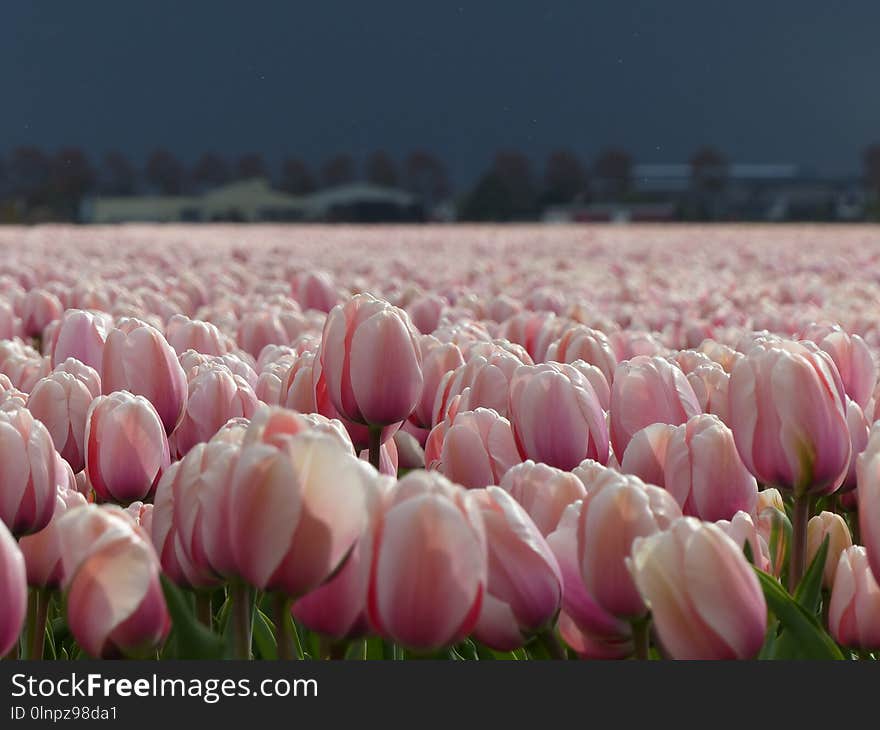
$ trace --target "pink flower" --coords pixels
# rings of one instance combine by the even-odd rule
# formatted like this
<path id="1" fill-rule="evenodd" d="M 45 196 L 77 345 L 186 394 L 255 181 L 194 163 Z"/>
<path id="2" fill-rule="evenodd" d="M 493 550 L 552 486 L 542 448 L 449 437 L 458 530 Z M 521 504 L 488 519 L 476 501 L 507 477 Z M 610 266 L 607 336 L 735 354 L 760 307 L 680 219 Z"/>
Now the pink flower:
<path id="1" fill-rule="evenodd" d="M 764 642 L 767 619 L 767 606 L 756 576 L 737 544 L 716 525 L 689 517 L 681 517 L 666 530 L 635 539 L 627 564 L 639 590 L 649 608 L 660 642 L 673 659 L 746 659 L 755 657 Z"/>
<path id="2" fill-rule="evenodd" d="M 823 579 L 823 587 L 830 589 L 833 585 L 838 563 L 841 553 L 853 544 L 851 535 L 847 524 L 840 515 L 827 511 L 823 511 L 809 520 L 807 528 L 807 565 L 811 564 L 825 538 L 829 540 L 827 556 L 824 568 Z"/>
<path id="3" fill-rule="evenodd" d="M 498 485 L 507 491 L 527 512 L 541 533 L 545 537 L 555 530 L 564 511 L 569 505 L 585 496 L 586 490 L 582 482 L 574 474 L 540 463 L 528 460 L 508 469 Z"/>
<path id="4" fill-rule="evenodd" d="M 124 390 L 104 396 L 100 396 L 93 401 L 87 413 L 85 435 L 86 452 L 85 469 L 98 500 L 125 504 L 151 496 L 164 470 L 170 465 L 169 445 L 159 416 L 152 404 L 142 396 L 135 396 Z"/>
<path id="5" fill-rule="evenodd" d="M 880 588 L 868 563 L 868 558 L 865 548 L 858 546 L 849 546 L 840 555 L 831 592 L 828 621 L 830 631 L 835 640 L 842 645 L 869 650 L 880 648 Z"/>
<path id="6" fill-rule="evenodd" d="M 59 489 L 56 495 L 56 502 L 53 516 L 48 525 L 38 532 L 20 538 L 19 545 L 25 560 L 28 584 L 36 587 L 54 589 L 59 587 L 62 577 L 62 559 L 57 534 L 57 526 L 59 518 L 70 509 L 88 504 L 85 497 L 72 489 Z"/>
<path id="7" fill-rule="evenodd" d="M 593 459 L 603 463 L 607 462 L 609 453 L 607 428 L 604 413 L 593 388 L 580 371 L 571 365 L 544 364 L 533 366 L 522 366 L 516 370 L 510 385 L 509 413 L 517 444 L 522 457 L 545 463 L 566 470 L 572 469 L 585 459 Z"/>
<path id="8" fill-rule="evenodd" d="M 5 656 L 17 643 L 24 626 L 27 610 L 27 585 L 25 561 L 17 543 L 4 524 L 0 520 L 0 595 L 4 596 L 0 604 L 0 656 Z"/>
<path id="9" fill-rule="evenodd" d="M 59 326 L 52 339 L 51 351 L 53 367 L 56 367 L 69 358 L 73 358 L 94 369 L 99 373 L 102 369 L 103 351 L 108 334 L 113 326 L 113 318 L 104 312 L 88 311 L 80 309 L 68 309 L 61 318 Z"/>

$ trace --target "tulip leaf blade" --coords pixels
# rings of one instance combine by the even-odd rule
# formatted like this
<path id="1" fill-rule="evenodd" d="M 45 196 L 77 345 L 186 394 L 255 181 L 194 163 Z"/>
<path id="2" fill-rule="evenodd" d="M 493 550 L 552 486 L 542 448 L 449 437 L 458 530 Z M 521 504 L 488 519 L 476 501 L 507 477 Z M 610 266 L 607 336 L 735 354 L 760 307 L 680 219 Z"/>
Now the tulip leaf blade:
<path id="1" fill-rule="evenodd" d="M 224 645 L 222 638 L 211 632 L 197 620 L 182 590 L 172 583 L 165 575 L 161 575 L 162 587 L 168 609 L 172 619 L 172 631 L 168 641 L 173 643 L 177 659 L 218 659 L 222 657 Z"/>
<path id="2" fill-rule="evenodd" d="M 816 618 L 782 588 L 774 577 L 756 568 L 754 568 L 769 608 L 779 621 L 783 629 L 776 642 L 773 655 L 773 659 L 813 659 L 840 660 L 845 658 L 838 646 L 818 622 Z"/>
<path id="3" fill-rule="evenodd" d="M 814 558 L 796 589 L 794 596 L 795 600 L 809 612 L 814 615 L 818 613 L 821 594 L 823 576 L 829 548 L 829 536 L 826 535 Z"/>
<path id="4" fill-rule="evenodd" d="M 257 609 L 255 613 L 253 630 L 255 646 L 259 653 L 259 657 L 262 659 L 274 660 L 278 658 L 277 649 L 277 644 L 272 623 L 262 610 Z"/>

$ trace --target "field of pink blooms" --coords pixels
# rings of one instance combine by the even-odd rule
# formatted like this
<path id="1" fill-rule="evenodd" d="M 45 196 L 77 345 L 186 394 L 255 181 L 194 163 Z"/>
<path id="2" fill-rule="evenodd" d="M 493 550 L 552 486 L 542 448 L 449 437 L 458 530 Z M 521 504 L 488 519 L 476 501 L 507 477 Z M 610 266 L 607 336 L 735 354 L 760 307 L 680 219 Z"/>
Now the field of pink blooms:
<path id="1" fill-rule="evenodd" d="M 0 651 L 6 658 L 509 659 L 874 659 L 880 645 L 880 228 L 857 226 L 473 226 L 129 226 L 0 228 Z"/>

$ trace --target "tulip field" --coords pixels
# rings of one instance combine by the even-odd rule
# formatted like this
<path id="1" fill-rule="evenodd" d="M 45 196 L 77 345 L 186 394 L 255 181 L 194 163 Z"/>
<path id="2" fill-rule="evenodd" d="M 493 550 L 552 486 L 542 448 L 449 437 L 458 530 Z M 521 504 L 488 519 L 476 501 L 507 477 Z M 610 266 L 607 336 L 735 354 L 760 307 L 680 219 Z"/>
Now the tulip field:
<path id="1" fill-rule="evenodd" d="M 876 659 L 880 643 L 880 228 L 865 226 L 348 226 L 129 225 L 0 227 L 0 656 L 7 659 L 192 658 L 371 660 Z"/>

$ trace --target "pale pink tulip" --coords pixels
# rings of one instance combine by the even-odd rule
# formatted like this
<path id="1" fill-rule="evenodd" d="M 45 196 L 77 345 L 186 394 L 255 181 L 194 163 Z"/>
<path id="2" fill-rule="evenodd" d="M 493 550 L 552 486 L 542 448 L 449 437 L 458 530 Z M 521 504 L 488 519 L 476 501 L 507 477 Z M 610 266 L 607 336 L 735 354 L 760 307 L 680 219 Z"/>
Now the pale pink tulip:
<path id="1" fill-rule="evenodd" d="M 823 541 L 827 537 L 829 541 L 823 576 L 823 587 L 830 589 L 833 585 L 838 563 L 841 553 L 853 544 L 849 529 L 844 519 L 839 514 L 823 511 L 809 520 L 807 528 L 807 565 L 811 564 L 817 553 Z"/>
<path id="2" fill-rule="evenodd" d="M 59 489 L 56 496 L 56 503 L 52 519 L 46 527 L 36 533 L 20 538 L 19 545 L 25 560 L 28 584 L 35 587 L 54 589 L 59 587 L 62 577 L 62 560 L 57 534 L 57 523 L 61 516 L 70 509 L 88 504 L 85 497 L 77 491 L 70 489 Z"/>
<path id="3" fill-rule="evenodd" d="M 93 401 L 86 415 L 85 442 L 86 447 L 85 466 L 86 473 L 99 501 L 108 501 L 126 504 L 152 495 L 164 469 L 170 465 L 169 446 L 162 423 L 156 410 L 146 398 L 122 390 L 105 396 L 100 396 Z"/>
<path id="4" fill-rule="evenodd" d="M 69 358 L 73 358 L 94 369 L 98 372 L 102 371 L 103 351 L 108 334 L 113 326 L 113 318 L 106 313 L 79 309 L 70 309 L 65 312 L 60 320 L 60 324 L 52 340 L 52 363 L 55 368 Z"/>
<path id="5" fill-rule="evenodd" d="M 21 308 L 22 331 L 25 336 L 41 336 L 42 332 L 51 322 L 60 318 L 63 312 L 63 306 L 57 296 L 44 289 L 33 289 L 25 295 Z"/>
<path id="6" fill-rule="evenodd" d="M 869 564 L 865 548 L 858 546 L 850 546 L 840 554 L 831 594 L 828 619 L 829 630 L 836 641 L 845 646 L 867 650 L 880 649 L 880 588 Z"/>
<path id="7" fill-rule="evenodd" d="M 176 314 L 170 318 L 165 329 L 165 333 L 167 340 L 178 356 L 190 349 L 203 354 L 219 356 L 227 354 L 232 348 L 228 338 L 212 323 L 199 320 L 193 320 L 182 314 Z"/>
<path id="8" fill-rule="evenodd" d="M 527 512 L 543 536 L 547 537 L 551 532 L 555 531 L 563 513 L 570 504 L 585 497 L 586 490 L 580 479 L 570 472 L 566 472 L 548 465 L 528 460 L 510 468 L 504 475 L 499 484 L 501 488 L 506 490 Z"/>
<path id="9" fill-rule="evenodd" d="M 675 659 L 746 659 L 755 657 L 764 642 L 767 619 L 767 606 L 756 575 L 737 544 L 716 525 L 689 517 L 684 517 L 675 521 L 668 529 L 635 540 L 627 564 L 642 596 L 650 609 L 653 623 L 659 639 L 669 656 Z"/>
<path id="10" fill-rule="evenodd" d="M 0 656 L 6 656 L 17 643 L 24 626 L 27 610 L 28 596 L 25 560 L 17 543 L 5 525 L 0 520 L 0 595 L 4 596 L 0 604 Z"/>

